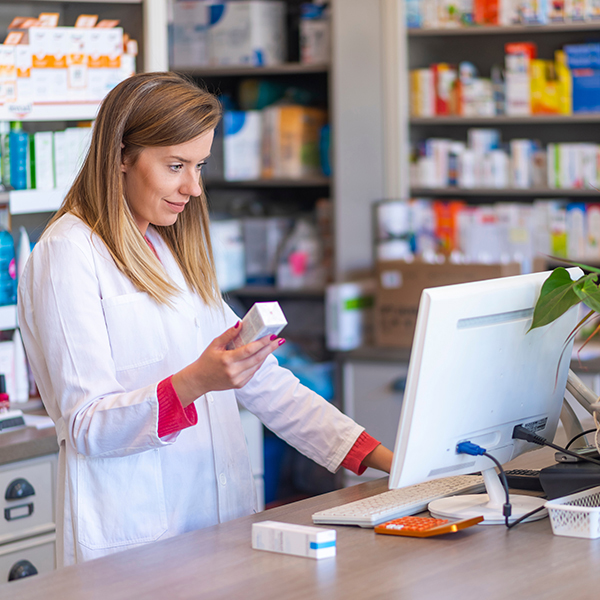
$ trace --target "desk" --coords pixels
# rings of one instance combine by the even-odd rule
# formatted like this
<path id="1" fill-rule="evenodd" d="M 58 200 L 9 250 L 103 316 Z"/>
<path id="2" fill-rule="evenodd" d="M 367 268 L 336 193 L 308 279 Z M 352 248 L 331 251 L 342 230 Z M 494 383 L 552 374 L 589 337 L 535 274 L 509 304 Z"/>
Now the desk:
<path id="1" fill-rule="evenodd" d="M 320 561 L 251 549 L 251 523 L 268 519 L 308 525 L 313 512 L 384 491 L 388 480 L 380 479 L 312 498 L 223 524 L 51 573 L 36 576 L 0 586 L 0 598 L 14 597 L 20 600 L 129 600 L 140 598 L 147 600 L 212 599 L 250 600 L 269 599 L 285 600 L 398 598 L 423 600 L 438 599 L 516 600 L 524 598 L 572 600 L 597 598 L 600 590 L 600 541 L 553 536 L 548 519 L 520 525 L 509 531 L 502 526 L 477 526 L 452 535 L 428 539 L 412 539 L 374 534 L 372 530 L 337 526 L 337 557 Z"/>

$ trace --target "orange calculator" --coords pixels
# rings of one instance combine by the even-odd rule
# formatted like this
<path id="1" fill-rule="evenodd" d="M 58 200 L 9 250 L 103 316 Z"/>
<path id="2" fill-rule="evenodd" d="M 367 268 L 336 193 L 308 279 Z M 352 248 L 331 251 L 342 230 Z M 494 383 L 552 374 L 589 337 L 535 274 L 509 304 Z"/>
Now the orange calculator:
<path id="1" fill-rule="evenodd" d="M 408 516 L 388 521 L 377 526 L 373 529 L 376 533 L 415 537 L 428 537 L 442 534 L 453 533 L 459 530 L 467 528 L 483 521 L 483 516 L 476 517 L 452 522 L 447 519 L 439 519 L 431 517 L 424 517 Z"/>

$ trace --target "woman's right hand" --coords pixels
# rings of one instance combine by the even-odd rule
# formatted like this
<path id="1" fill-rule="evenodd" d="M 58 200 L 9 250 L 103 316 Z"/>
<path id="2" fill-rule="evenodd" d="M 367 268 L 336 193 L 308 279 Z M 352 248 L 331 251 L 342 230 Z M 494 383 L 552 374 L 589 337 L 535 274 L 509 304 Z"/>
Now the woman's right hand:
<path id="1" fill-rule="evenodd" d="M 284 340 L 275 336 L 267 336 L 244 346 L 232 350 L 226 349 L 239 333 L 242 325 L 239 321 L 235 326 L 230 328 L 211 342 L 198 359 L 177 373 L 172 376 L 172 384 L 184 408 L 201 396 L 209 392 L 241 388 L 250 380 L 266 359 Z"/>

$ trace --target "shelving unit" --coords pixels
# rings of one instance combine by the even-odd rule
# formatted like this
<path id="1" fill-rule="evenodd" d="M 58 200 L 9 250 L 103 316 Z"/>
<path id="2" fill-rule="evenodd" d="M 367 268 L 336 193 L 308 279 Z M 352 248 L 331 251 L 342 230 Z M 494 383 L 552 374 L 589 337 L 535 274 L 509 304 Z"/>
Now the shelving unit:
<path id="1" fill-rule="evenodd" d="M 489 76 L 492 64 L 502 64 L 504 60 L 504 42 L 535 41 L 538 47 L 540 58 L 551 58 L 554 51 L 567 43 L 577 43 L 588 39 L 591 31 L 598 31 L 600 23 L 564 23 L 539 26 L 502 26 L 468 27 L 449 29 L 404 29 L 408 52 L 407 68 L 405 81 L 408 86 L 408 72 L 412 69 L 426 66 L 436 62 L 459 63 L 462 59 L 473 62 L 482 76 Z M 411 144 L 429 137 L 445 137 L 465 140 L 468 128 L 481 126 L 501 129 L 503 141 L 518 138 L 538 139 L 544 146 L 553 142 L 597 142 L 600 131 L 600 113 L 577 114 L 569 115 L 549 115 L 476 117 L 444 116 L 425 118 L 407 117 L 407 137 Z M 488 189 L 428 188 L 410 187 L 409 195 L 423 197 L 448 196 L 467 197 L 473 202 L 503 196 L 508 198 L 563 197 L 583 198 L 596 196 L 598 192 L 594 188 L 582 189 Z"/>
<path id="2" fill-rule="evenodd" d="M 407 34 L 409 38 L 413 37 L 417 38 L 448 36 L 446 37 L 459 36 L 478 36 L 497 35 L 539 33 L 563 33 L 575 31 L 599 31 L 600 22 L 578 22 L 552 23 L 544 25 L 479 26 L 448 28 L 414 29 L 407 29 Z"/>
<path id="3" fill-rule="evenodd" d="M 310 177 L 312 178 L 292 179 L 282 179 L 278 178 L 268 179 L 238 180 L 233 181 L 217 179 L 208 179 L 204 180 L 205 185 L 210 188 L 224 187 L 243 188 L 258 188 L 262 187 L 273 188 L 310 188 L 329 187 L 331 180 L 327 177 Z"/>
<path id="4" fill-rule="evenodd" d="M 588 197 L 596 195 L 600 195 L 599 191 L 592 189 L 562 189 L 540 188 L 531 187 L 529 188 L 458 188 L 454 187 L 444 188 L 410 187 L 411 196 L 415 197 L 440 196 L 456 196 L 483 197 L 487 196 L 496 197 L 527 198 L 544 197 L 553 198 L 562 197 Z"/>

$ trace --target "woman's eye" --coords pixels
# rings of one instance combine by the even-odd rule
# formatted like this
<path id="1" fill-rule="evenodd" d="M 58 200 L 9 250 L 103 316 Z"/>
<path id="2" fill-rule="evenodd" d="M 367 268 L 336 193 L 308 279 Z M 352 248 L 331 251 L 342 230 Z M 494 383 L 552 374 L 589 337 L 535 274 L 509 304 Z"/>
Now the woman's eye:
<path id="1" fill-rule="evenodd" d="M 175 165 L 170 165 L 169 168 L 174 172 L 178 172 L 182 169 L 183 165 L 179 164 L 173 164 Z"/>
<path id="2" fill-rule="evenodd" d="M 202 161 L 196 165 L 197 170 L 200 171 L 201 171 L 202 167 L 206 165 L 207 164 L 206 161 Z"/>

